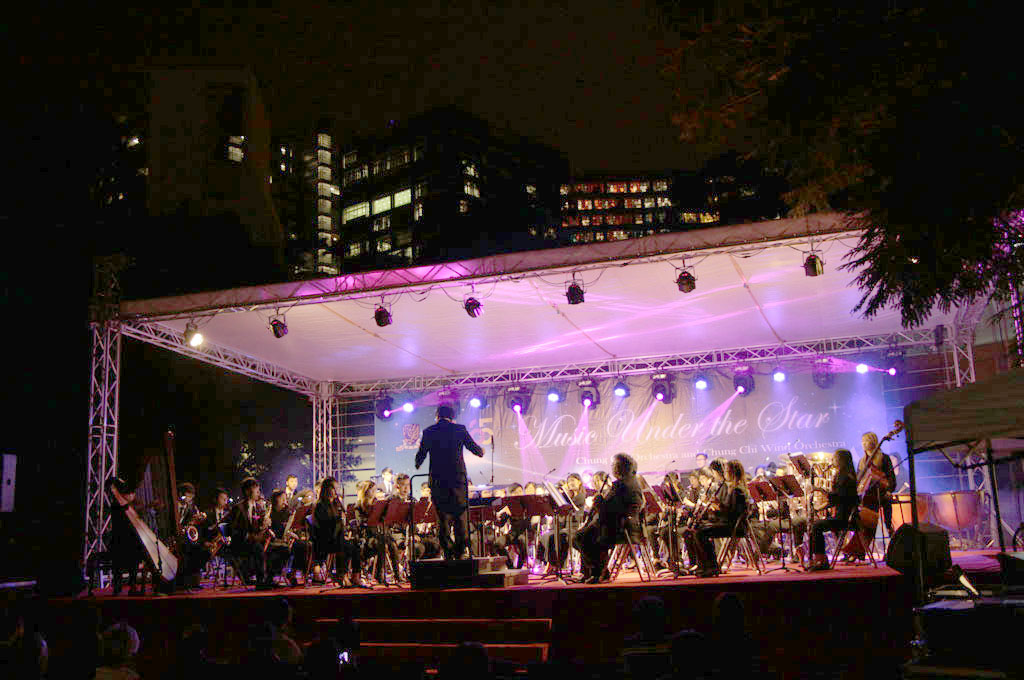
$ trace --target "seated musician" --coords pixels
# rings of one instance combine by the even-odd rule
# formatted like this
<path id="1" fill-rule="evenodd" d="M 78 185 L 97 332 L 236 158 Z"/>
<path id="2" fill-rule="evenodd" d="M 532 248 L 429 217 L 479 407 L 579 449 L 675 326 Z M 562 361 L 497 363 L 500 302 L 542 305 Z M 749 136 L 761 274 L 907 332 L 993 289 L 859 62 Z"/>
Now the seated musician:
<path id="1" fill-rule="evenodd" d="M 612 485 L 605 485 L 605 493 L 594 496 L 595 520 L 576 535 L 574 543 L 581 554 L 584 582 L 592 584 L 611 578 L 607 567 L 609 549 L 621 541 L 625 541 L 627 536 L 635 543 L 643 539 L 640 514 L 644 500 L 643 495 L 636 477 L 637 465 L 634 459 L 626 453 L 618 453 L 613 457 L 612 472 L 616 479 Z"/>
<path id="2" fill-rule="evenodd" d="M 178 485 L 178 495 L 179 547 L 180 555 L 176 579 L 177 585 L 188 590 L 196 590 L 200 588 L 200 576 L 211 556 L 211 551 L 203 537 L 201 529 L 206 519 L 206 514 L 200 511 L 195 501 L 195 486 L 187 481 Z M 193 541 L 188 538 L 188 528 L 195 526 L 197 540 Z"/>
<path id="3" fill-rule="evenodd" d="M 279 488 L 271 494 L 271 522 L 270 527 L 275 537 L 267 547 L 268 561 L 272 550 L 281 554 L 275 556 L 275 560 L 282 559 L 286 564 L 290 558 L 292 562 L 292 568 L 288 577 L 290 585 L 298 586 L 297 573 L 305 573 L 310 549 L 308 541 L 300 539 L 294 520 L 297 508 L 293 509 L 289 506 L 289 501 L 287 491 Z"/>
<path id="4" fill-rule="evenodd" d="M 678 562 L 678 554 L 672 554 L 673 550 L 678 550 L 678 543 L 671 537 L 678 526 L 678 521 L 684 507 L 683 501 L 686 496 L 686 490 L 680 485 L 678 473 L 669 471 L 664 477 L 661 487 L 664 500 L 668 502 L 668 506 L 657 515 L 657 524 L 650 532 L 652 552 L 655 557 L 655 569 L 662 569 L 666 567 L 660 556 L 660 546 L 664 545 L 666 554 L 670 562 Z"/>
<path id="5" fill-rule="evenodd" d="M 893 534 L 892 515 L 893 493 L 896 489 L 896 475 L 892 460 L 888 455 L 880 455 L 881 468 L 868 473 L 863 472 L 869 465 L 872 455 L 879 446 L 878 436 L 873 432 L 867 432 L 862 435 L 862 447 L 864 454 L 858 463 L 857 470 L 858 480 L 867 473 L 873 477 L 865 492 L 865 497 L 869 494 L 876 494 L 874 499 L 880 507 L 889 537 Z"/>
<path id="6" fill-rule="evenodd" d="M 721 573 L 712 539 L 731 537 L 738 521 L 748 513 L 748 499 L 745 484 L 745 472 L 742 464 L 737 459 L 724 462 L 717 458 L 707 467 L 721 479 L 711 490 L 710 513 L 692 530 L 684 533 L 688 550 L 697 561 L 698 567 L 695 573 L 700 578 L 714 577 Z M 724 476 L 719 472 L 724 468 Z"/>
<path id="7" fill-rule="evenodd" d="M 276 553 L 269 553 L 265 562 L 263 547 L 270 528 L 270 520 L 269 509 L 262 499 L 259 484 L 255 478 L 248 477 L 241 484 L 242 500 L 234 506 L 230 522 L 231 546 L 232 552 L 242 569 L 244 579 L 254 581 L 257 589 L 269 589 L 274 587 L 274 578 L 285 564 Z"/>
<path id="8" fill-rule="evenodd" d="M 389 558 L 393 568 L 397 569 L 399 564 L 397 550 L 389 531 L 382 525 L 369 528 L 368 523 L 378 490 L 374 482 L 370 480 L 364 480 L 357 485 L 357 501 L 355 507 L 355 513 L 359 536 L 362 542 L 362 558 L 364 562 L 375 558 L 374 569 L 374 578 L 378 583 L 386 584 L 385 569 Z"/>
<path id="9" fill-rule="evenodd" d="M 335 567 L 339 584 L 346 586 L 361 586 L 361 558 L 360 541 L 358 537 L 350 539 L 346 535 L 346 512 L 338 491 L 339 484 L 336 479 L 330 477 L 325 479 L 319 484 L 320 494 L 312 515 L 311 541 L 314 552 L 314 581 L 324 583 L 330 575 L 321 571 L 321 564 L 325 562 L 328 555 L 335 555 Z"/>
<path id="10" fill-rule="evenodd" d="M 410 502 L 411 482 L 409 474 L 401 473 L 394 476 L 393 481 L 393 488 L 390 498 L 403 502 Z M 389 527 L 391 537 L 400 553 L 406 550 L 406 543 L 407 523 L 400 523 Z"/>
<path id="11" fill-rule="evenodd" d="M 496 512 L 496 518 L 495 523 L 498 529 L 494 545 L 497 554 L 505 556 L 509 568 L 523 568 L 527 560 L 527 537 L 530 524 L 530 518 L 512 518 L 507 506 Z M 524 489 L 522 485 L 514 482 L 506 491 L 506 496 L 522 496 Z"/>
<path id="12" fill-rule="evenodd" d="M 127 572 L 130 591 L 135 592 L 139 565 L 146 557 L 138 533 L 129 520 L 127 513 L 128 506 L 135 500 L 135 494 L 122 479 L 114 477 L 106 482 L 106 489 L 111 499 L 110 509 L 111 531 L 109 549 L 113 579 L 113 595 L 119 595 L 123 588 L 123 573 Z"/>
<path id="13" fill-rule="evenodd" d="M 547 573 L 554 573 L 564 567 L 569 554 L 569 531 L 566 527 L 559 530 L 559 543 L 556 550 L 554 530 L 542 533 L 538 548 L 538 560 L 547 562 Z M 581 474 L 570 473 L 564 483 L 559 483 L 559 488 L 573 507 L 572 518 L 574 522 L 574 530 L 580 526 L 584 517 L 584 508 L 587 497 Z"/>
<path id="14" fill-rule="evenodd" d="M 415 548 L 415 559 L 431 559 L 440 556 L 440 544 L 437 534 L 437 525 L 436 521 L 418 523 L 416 527 Z M 429 500 L 431 498 L 429 482 L 425 481 L 421 484 L 421 493 L 420 498 Z"/>
<path id="15" fill-rule="evenodd" d="M 812 534 L 812 560 L 809 570 L 814 571 L 826 570 L 830 567 L 825 551 L 824 533 L 828 531 L 841 532 L 849 528 L 851 518 L 858 505 L 857 479 L 853 464 L 852 453 L 846 449 L 838 449 L 833 456 L 833 463 L 836 469 L 831 492 L 829 492 L 829 507 L 832 511 L 832 517 L 815 522 Z"/>

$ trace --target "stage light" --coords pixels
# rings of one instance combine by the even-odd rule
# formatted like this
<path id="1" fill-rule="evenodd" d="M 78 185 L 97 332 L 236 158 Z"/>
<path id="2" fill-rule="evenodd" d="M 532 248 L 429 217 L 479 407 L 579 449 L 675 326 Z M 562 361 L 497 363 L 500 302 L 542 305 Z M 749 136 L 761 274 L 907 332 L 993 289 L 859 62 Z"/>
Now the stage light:
<path id="1" fill-rule="evenodd" d="M 696 279 L 692 272 L 684 270 L 680 272 L 676 280 L 677 287 L 681 293 L 689 293 L 696 289 Z"/>
<path id="2" fill-rule="evenodd" d="M 275 338 L 279 339 L 284 337 L 288 332 L 288 327 L 283 318 L 275 318 L 270 321 L 270 327 Z"/>
<path id="3" fill-rule="evenodd" d="M 473 408 L 477 408 L 481 409 L 486 407 L 488 405 L 488 401 L 486 395 L 481 392 L 477 392 L 472 394 L 469 400 L 469 405 Z"/>
<path id="4" fill-rule="evenodd" d="M 674 387 L 671 379 L 668 374 L 662 373 L 652 376 L 652 395 L 655 400 L 666 404 L 671 403 L 674 396 Z"/>
<path id="5" fill-rule="evenodd" d="M 512 386 L 507 389 L 506 394 L 508 406 L 517 413 L 521 413 L 529 410 L 530 400 L 530 390 L 521 386 Z"/>
<path id="6" fill-rule="evenodd" d="M 583 379 L 577 382 L 580 389 L 580 402 L 585 408 L 596 407 L 600 402 L 600 394 L 598 390 L 596 381 L 589 379 Z"/>
<path id="7" fill-rule="evenodd" d="M 905 351 L 894 346 L 890 346 L 883 355 L 883 365 L 887 366 L 887 373 L 891 376 L 895 376 L 904 372 L 905 368 Z"/>
<path id="8" fill-rule="evenodd" d="M 734 368 L 734 373 L 733 382 L 735 391 L 744 396 L 748 396 L 755 390 L 755 382 L 752 369 L 749 365 L 739 365 Z"/>
<path id="9" fill-rule="evenodd" d="M 897 374 L 897 369 L 894 367 L 890 367 L 887 371 L 888 375 L 892 376 L 896 376 Z"/>
<path id="10" fill-rule="evenodd" d="M 627 397 L 631 394 L 628 386 L 625 382 L 620 380 L 615 385 L 613 389 L 614 395 L 618 397 Z"/>
<path id="11" fill-rule="evenodd" d="M 698 374 L 694 379 L 694 387 L 699 390 L 706 390 L 709 386 L 709 382 L 706 376 L 702 374 Z"/>
<path id="12" fill-rule="evenodd" d="M 386 327 L 392 323 L 392 313 L 382 305 L 378 305 L 375 310 L 374 315 L 374 320 L 379 327 Z"/>
<path id="13" fill-rule="evenodd" d="M 471 407 L 475 408 L 479 408 L 482 406 L 482 402 L 480 398 L 476 397 L 471 397 L 469 403 Z"/>
<path id="14" fill-rule="evenodd" d="M 772 376 L 775 382 L 780 383 L 786 381 L 786 374 L 780 366 L 774 369 Z"/>
<path id="15" fill-rule="evenodd" d="M 387 420 L 393 414 L 393 400 L 390 396 L 382 395 L 375 401 L 375 412 L 378 419 Z"/>
<path id="16" fill-rule="evenodd" d="M 827 357 L 823 357 L 815 360 L 812 377 L 815 384 L 821 389 L 830 389 L 834 384 L 834 375 L 831 364 L 831 360 Z"/>
<path id="17" fill-rule="evenodd" d="M 475 318 L 480 317 L 483 312 L 483 306 L 481 302 L 474 297 L 467 297 L 464 302 L 464 308 L 466 312 L 470 317 Z"/>
<path id="18" fill-rule="evenodd" d="M 569 284 L 566 290 L 566 294 L 567 300 L 570 305 L 582 304 L 584 301 L 584 289 L 578 282 L 574 281 Z"/>
<path id="19" fill-rule="evenodd" d="M 414 411 L 414 404 L 410 402 L 405 402 L 402 407 L 402 410 L 406 413 L 410 413 Z"/>
<path id="20" fill-rule="evenodd" d="M 556 403 L 561 401 L 565 398 L 560 391 L 555 387 L 551 387 L 547 393 L 547 400 L 552 403 Z"/>
<path id="21" fill-rule="evenodd" d="M 804 262 L 805 275 L 808 277 L 815 277 L 823 274 L 823 260 L 815 253 L 813 252 L 808 255 Z"/>
<path id="22" fill-rule="evenodd" d="M 869 372 L 869 366 L 863 363 L 858 363 L 855 369 L 857 373 L 862 374 Z"/>
<path id="23" fill-rule="evenodd" d="M 184 334 L 184 339 L 189 346 L 195 348 L 200 346 L 204 341 L 204 337 L 198 330 L 194 321 L 188 321 Z"/>

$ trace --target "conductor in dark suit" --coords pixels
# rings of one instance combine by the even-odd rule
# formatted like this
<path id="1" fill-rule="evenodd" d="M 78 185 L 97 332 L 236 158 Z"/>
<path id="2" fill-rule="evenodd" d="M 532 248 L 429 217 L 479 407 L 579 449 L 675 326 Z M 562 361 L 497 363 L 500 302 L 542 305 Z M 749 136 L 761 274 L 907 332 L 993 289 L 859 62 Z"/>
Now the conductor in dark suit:
<path id="1" fill-rule="evenodd" d="M 415 466 L 418 470 L 429 453 L 430 494 L 438 515 L 439 540 L 445 559 L 457 559 L 462 557 L 467 543 L 468 527 L 468 478 L 462 449 L 468 449 L 479 457 L 484 457 L 484 450 L 472 439 L 465 426 L 453 423 L 454 409 L 448 405 L 440 405 L 437 410 L 437 423 L 427 428 L 423 433 L 419 449 L 415 458 Z M 454 542 L 450 536 L 449 526 L 453 529 Z"/>

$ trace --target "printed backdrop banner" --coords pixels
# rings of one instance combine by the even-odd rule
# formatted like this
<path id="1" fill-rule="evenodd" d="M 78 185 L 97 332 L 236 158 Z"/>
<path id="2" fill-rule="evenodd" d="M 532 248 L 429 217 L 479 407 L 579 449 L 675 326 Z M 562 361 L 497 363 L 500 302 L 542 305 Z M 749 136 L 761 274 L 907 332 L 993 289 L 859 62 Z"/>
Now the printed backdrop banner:
<path id="1" fill-rule="evenodd" d="M 630 396 L 618 398 L 611 393 L 615 380 L 600 383 L 600 404 L 584 410 L 576 387 L 570 387 L 564 401 L 553 403 L 546 398 L 547 388 L 535 388 L 529 408 L 520 416 L 507 406 L 504 395 L 495 395 L 484 409 L 473 409 L 464 403 L 457 417 L 487 452 L 483 459 L 465 455 L 473 485 L 493 481 L 498 484 L 540 480 L 547 474 L 562 477 L 572 471 L 608 469 L 612 455 L 623 450 L 638 460 L 640 471 L 657 476 L 666 470 L 692 470 L 696 453 L 741 460 L 749 470 L 792 452 L 806 453 L 848 448 L 859 458 L 861 433 L 870 430 L 882 435 L 893 427 L 885 421 L 881 371 L 864 374 L 837 372 L 831 389 L 817 388 L 810 373 L 789 375 L 785 382 L 775 383 L 770 376 L 757 376 L 755 389 L 748 396 L 735 394 L 731 376 L 708 373 L 709 388 L 698 392 L 687 379 L 676 378 L 674 399 L 668 404 L 655 400 L 648 377 L 629 378 Z M 435 406 L 423 406 L 408 414 L 400 411 L 386 421 L 375 421 L 376 467 L 411 473 L 422 430 L 434 422 Z"/>

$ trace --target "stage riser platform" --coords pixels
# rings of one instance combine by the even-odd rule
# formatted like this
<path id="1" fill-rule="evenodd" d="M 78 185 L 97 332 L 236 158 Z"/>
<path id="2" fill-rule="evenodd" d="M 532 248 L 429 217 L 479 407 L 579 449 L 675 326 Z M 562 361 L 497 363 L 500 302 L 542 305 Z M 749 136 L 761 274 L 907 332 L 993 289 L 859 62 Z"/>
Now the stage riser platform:
<path id="1" fill-rule="evenodd" d="M 857 567 L 819 574 L 785 574 L 760 577 L 732 574 L 714 579 L 684 579 L 646 584 L 630 573 L 613 585 L 581 586 L 533 585 L 513 588 L 422 591 L 391 589 L 359 590 L 285 589 L 275 593 L 288 597 L 294 608 L 295 636 L 301 643 L 310 641 L 323 631 L 317 620 L 349 617 L 359 619 L 551 619 L 550 659 L 591 663 L 615 661 L 624 636 L 633 632 L 631 612 L 636 600 L 654 594 L 666 602 L 670 629 L 692 628 L 709 634 L 713 600 L 722 592 L 737 592 L 746 607 L 748 633 L 768 668 L 796 670 L 812 665 L 846 665 L 854 675 L 869 664 L 893 667 L 907 657 L 911 632 L 911 587 L 908 579 L 887 568 Z M 231 659 L 244 653 L 247 626 L 265 620 L 271 609 L 271 593 L 222 592 L 194 596 L 115 598 L 55 601 L 55 612 L 63 621 L 49 630 L 57 630 L 99 608 L 105 622 L 124 620 L 138 628 L 144 640 L 139 666 L 164 669 L 173 661 L 180 631 L 191 623 L 205 623 L 218 647 L 210 651 L 215 658 Z M 413 643 L 402 622 L 389 638 L 378 631 L 388 622 L 366 624 L 382 642 Z M 493 641 L 493 633 L 484 625 L 478 638 Z M 50 639 L 55 655 L 64 642 Z M 409 653 L 419 659 L 422 649 Z"/>

